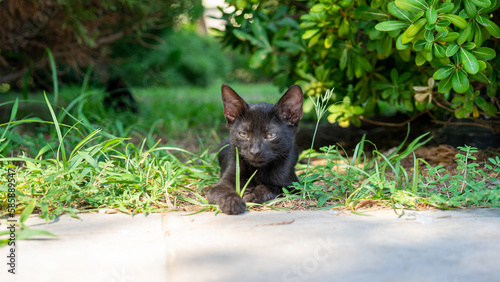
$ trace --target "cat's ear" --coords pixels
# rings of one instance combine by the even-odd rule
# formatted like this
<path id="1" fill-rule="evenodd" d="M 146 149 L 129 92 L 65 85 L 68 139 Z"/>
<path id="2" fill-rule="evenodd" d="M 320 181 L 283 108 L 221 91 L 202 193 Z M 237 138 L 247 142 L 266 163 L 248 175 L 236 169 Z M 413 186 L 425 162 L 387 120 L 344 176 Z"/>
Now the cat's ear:
<path id="1" fill-rule="evenodd" d="M 299 85 L 292 85 L 277 103 L 274 107 L 277 112 L 281 118 L 291 126 L 297 126 L 302 117 L 303 113 L 303 94 L 302 90 Z"/>
<path id="2" fill-rule="evenodd" d="M 224 114 L 229 126 L 248 109 L 248 105 L 232 88 L 225 84 L 223 84 L 221 88 L 222 98 L 224 106 Z"/>

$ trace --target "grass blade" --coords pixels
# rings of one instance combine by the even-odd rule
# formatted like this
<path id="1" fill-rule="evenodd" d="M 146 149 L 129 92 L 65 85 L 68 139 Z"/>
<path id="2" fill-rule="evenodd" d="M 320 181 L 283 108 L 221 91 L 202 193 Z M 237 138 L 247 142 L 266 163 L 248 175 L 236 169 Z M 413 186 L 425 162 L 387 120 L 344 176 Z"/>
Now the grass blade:
<path id="1" fill-rule="evenodd" d="M 236 155 L 236 173 L 235 186 L 237 194 L 241 196 L 240 189 L 240 167 L 239 156 L 238 149 L 239 148 L 235 147 Z"/>
<path id="2" fill-rule="evenodd" d="M 59 145 L 57 152 L 57 160 L 59 156 L 59 151 L 61 152 L 63 163 L 63 167 L 67 169 L 67 163 L 66 154 L 65 150 L 63 137 L 61 133 L 60 127 L 55 114 L 51 105 L 45 93 L 44 91 L 44 97 L 52 117 L 54 121 L 55 128 L 58 138 L 60 144 Z"/>
<path id="3" fill-rule="evenodd" d="M 417 193 L 418 181 L 420 172 L 418 163 L 419 159 L 416 158 L 415 154 L 413 154 L 414 164 L 414 168 L 413 170 L 414 172 L 411 187 L 412 192 L 415 194 Z"/>
<path id="4" fill-rule="evenodd" d="M 16 98 L 12 109 L 9 123 L 7 123 L 7 127 L 6 128 L 3 132 L 1 137 L 0 138 L 0 143 L 4 142 L 4 143 L 0 145 L 0 154 L 2 153 L 9 143 L 10 142 L 10 138 L 6 137 L 8 131 L 10 126 L 15 118 L 18 108 L 18 99 Z"/>
<path id="5" fill-rule="evenodd" d="M 33 199 L 25 208 L 23 212 L 21 213 L 20 220 L 21 225 L 24 225 L 24 223 L 29 216 L 33 211 L 36 203 L 36 199 Z"/>
<path id="6" fill-rule="evenodd" d="M 404 158 L 416 150 L 420 147 L 424 145 L 432 139 L 433 137 L 431 136 L 425 140 L 419 143 L 418 143 L 421 139 L 430 134 L 430 132 L 423 134 L 410 143 L 406 149 L 398 156 L 397 157 L 398 160 Z"/>
<path id="7" fill-rule="evenodd" d="M 58 236 L 46 230 L 34 229 L 23 229 L 16 234 L 16 239 L 19 240 L 23 240 L 28 239 L 35 236 L 47 236 L 56 237 Z"/>
<path id="8" fill-rule="evenodd" d="M 2 135 L 2 137 L 0 137 L 0 141 L 2 141 L 4 138 L 10 126 L 15 118 L 16 114 L 17 114 L 18 106 L 18 99 L 16 98 L 12 109 L 9 123 L 7 123 L 7 126 L 5 130 Z"/>
<path id="9" fill-rule="evenodd" d="M 243 197 L 244 193 L 244 192 L 246 189 L 248 185 L 257 172 L 259 170 L 256 170 L 251 176 L 245 184 L 242 190 L 241 189 L 240 197 Z"/>
<path id="10" fill-rule="evenodd" d="M 77 144 L 70 155 L 69 159 L 71 160 L 73 156 L 77 153 L 79 149 L 92 140 L 93 140 L 93 137 L 98 134 L 101 130 L 102 129 L 97 129 L 87 136 L 81 141 Z"/>
<path id="11" fill-rule="evenodd" d="M 58 86 L 57 71 L 55 61 L 52 53 L 50 49 L 46 47 L 46 51 L 48 55 L 51 67 L 52 73 L 53 82 L 54 94 L 54 102 L 53 100 L 54 105 L 57 105 L 58 99 Z"/>

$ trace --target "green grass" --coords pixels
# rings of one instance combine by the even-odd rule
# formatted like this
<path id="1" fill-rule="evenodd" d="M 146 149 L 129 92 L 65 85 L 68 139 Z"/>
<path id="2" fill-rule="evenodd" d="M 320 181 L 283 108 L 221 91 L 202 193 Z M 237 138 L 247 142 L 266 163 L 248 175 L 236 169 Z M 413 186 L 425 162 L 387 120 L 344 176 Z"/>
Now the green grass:
<path id="1" fill-rule="evenodd" d="M 5 181 L 5 166 L 15 164 L 18 178 L 17 201 L 17 211 L 21 212 L 33 199 L 37 199 L 35 211 L 49 220 L 63 213 L 75 214 L 82 211 L 95 211 L 101 208 L 114 208 L 127 213 L 143 213 L 177 209 L 178 205 L 217 181 L 219 169 L 215 161 L 216 155 L 215 148 L 224 136 L 219 136 L 221 131 L 226 132 L 220 99 L 220 84 L 209 88 L 133 89 L 141 107 L 140 115 L 123 114 L 106 112 L 102 105 L 102 89 L 84 91 L 76 87 L 61 88 L 59 100 L 63 106 L 53 106 L 47 96 L 32 94 L 29 100 L 20 101 L 16 100 L 4 102 L 0 105 L 6 112 L 10 111 L 9 119 L 0 125 L 0 168 L 0 191 L 4 192 L 7 188 Z M 245 94 L 246 100 L 275 102 L 281 95 L 274 86 L 267 84 L 248 85 L 236 84 L 234 88 Z M 0 200 L 6 204 L 6 194 L 0 193 Z M 192 150 L 185 150 L 186 145 Z"/>
<path id="2" fill-rule="evenodd" d="M 59 105 L 55 105 L 48 96 L 31 94 L 29 101 L 13 99 L 0 103 L 1 110 L 8 113 L 0 126 L 0 215 L 7 216 L 8 168 L 15 169 L 16 189 L 16 213 L 33 210 L 48 220 L 63 214 L 75 216 L 80 212 L 91 212 L 109 208 L 132 214 L 177 210 L 187 207 L 200 211 L 218 208 L 207 203 L 203 195 L 219 179 L 219 169 L 216 159 L 218 143 L 225 133 L 219 84 L 206 89 L 196 88 L 164 88 L 133 89 L 141 105 L 141 113 L 137 116 L 129 114 L 111 114 L 102 107 L 102 89 L 61 88 L 58 97 Z M 475 148 L 464 146 L 456 157 L 457 171 L 454 175 L 440 167 L 429 166 L 424 160 L 415 157 L 414 151 L 429 141 L 426 134 L 414 140 L 407 140 L 389 155 L 383 155 L 372 142 L 363 139 L 350 156 L 340 147 L 334 145 L 322 148 L 319 152 L 307 151 L 302 153 L 301 158 L 312 157 L 323 161 L 318 165 L 298 164 L 300 183 L 284 189 L 284 197 L 267 202 L 265 206 L 276 207 L 289 200 L 307 200 L 319 209 L 342 207 L 356 212 L 355 206 L 366 199 L 382 202 L 398 211 L 407 208 L 418 208 L 424 205 L 445 208 L 485 207 L 500 206 L 500 185 L 497 180 L 500 173 L 500 157 L 491 158 L 484 162 L 474 159 Z M 261 101 L 276 102 L 282 94 L 269 84 L 245 85 L 237 84 L 232 87 L 251 103 Z M 411 169 L 401 164 L 406 157 L 413 161 Z M 365 155 L 371 149 L 371 157 Z M 26 235 L 37 233 L 25 231 Z"/>
<path id="3" fill-rule="evenodd" d="M 55 113 L 47 100 L 47 106 L 52 114 L 56 141 L 48 143 L 35 154 L 27 152 L 9 145 L 7 138 L 3 141 L 4 149 L 0 161 L 4 165 L 20 162 L 23 167 L 16 167 L 18 207 L 20 211 L 33 199 L 38 199 L 37 206 L 43 217 L 50 219 L 62 213 L 74 214 L 82 210 L 90 211 L 105 207 L 116 208 L 126 213 L 151 212 L 168 209 L 176 189 L 182 184 L 184 191 L 189 191 L 189 183 L 194 177 L 199 187 L 203 187 L 204 181 L 215 182 L 214 176 L 216 172 L 213 156 L 208 154 L 208 150 L 199 154 L 194 154 L 176 147 L 161 146 L 157 143 L 149 147 L 145 140 L 136 145 L 127 138 L 114 137 L 100 129 L 90 130 L 77 121 L 71 125 L 59 124 Z M 8 152 L 16 149 L 21 152 L 19 156 L 7 157 Z M 0 181 L 0 191 L 5 191 L 8 187 Z M 6 170 L 1 170 L 0 179 L 5 179 Z M 11 121 L 8 125 L 16 125 L 21 121 Z M 31 139 L 26 133 L 22 138 Z M 6 194 L 0 194 L 4 199 Z M 75 138 L 82 135 L 81 139 Z"/>

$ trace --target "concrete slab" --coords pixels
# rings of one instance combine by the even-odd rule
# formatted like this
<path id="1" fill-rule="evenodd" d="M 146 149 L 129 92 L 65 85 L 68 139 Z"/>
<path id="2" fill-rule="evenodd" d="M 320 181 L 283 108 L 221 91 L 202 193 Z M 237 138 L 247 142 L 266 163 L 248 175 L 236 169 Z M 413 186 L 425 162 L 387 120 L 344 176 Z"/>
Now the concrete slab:
<path id="1" fill-rule="evenodd" d="M 329 212 L 253 212 L 238 216 L 216 215 L 205 213 L 194 216 L 182 216 L 178 213 L 169 213 L 163 221 L 167 232 L 167 247 L 172 281 L 451 281 L 497 281 L 500 268 L 500 209 L 485 210 L 409 212 L 400 218 L 391 211 L 373 212 L 371 217 Z"/>
<path id="2" fill-rule="evenodd" d="M 49 224 L 37 217 L 30 217 L 26 223 L 31 229 L 45 229 L 59 236 L 55 239 L 42 239 L 24 240 L 16 242 L 17 250 L 17 261 L 16 274 L 12 275 L 8 273 L 4 262 L 7 251 L 6 247 L 0 248 L 1 265 L 0 270 L 0 281 L 119 281 L 168 281 L 164 234 L 161 224 L 161 214 L 153 214 L 146 217 L 139 215 L 132 217 L 125 214 L 79 214 L 81 220 L 65 216 Z"/>
<path id="3" fill-rule="evenodd" d="M 472 281 L 498 281 L 497 274 L 500 269 L 500 209 L 476 209 L 478 210 L 408 212 L 400 218 L 391 210 L 371 212 L 369 217 L 331 211 L 315 212 L 248 212 L 240 216 L 206 213 L 188 216 L 184 213 L 153 214 L 146 217 L 139 215 L 133 217 L 122 214 L 80 214 L 81 220 L 63 216 L 58 221 L 48 224 L 36 217 L 31 217 L 27 222 L 30 227 L 48 230 L 60 236 L 56 239 L 18 241 L 16 276 L 8 274 L 4 263 L 0 263 L 0 281 L 230 281 Z M 0 251 L 0 257 L 4 257 L 8 250 L 4 246 Z"/>

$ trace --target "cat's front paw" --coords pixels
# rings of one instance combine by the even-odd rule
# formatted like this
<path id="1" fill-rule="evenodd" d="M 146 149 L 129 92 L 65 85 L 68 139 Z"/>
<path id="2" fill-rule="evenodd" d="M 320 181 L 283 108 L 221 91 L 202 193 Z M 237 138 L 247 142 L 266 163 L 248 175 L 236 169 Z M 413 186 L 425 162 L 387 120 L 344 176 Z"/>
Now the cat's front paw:
<path id="1" fill-rule="evenodd" d="M 260 204 L 269 200 L 270 200 L 277 196 L 269 190 L 266 186 L 262 185 L 259 185 L 255 187 L 250 189 L 246 190 L 244 195 L 242 199 L 248 202 L 256 203 Z"/>
<path id="2" fill-rule="evenodd" d="M 220 199 L 219 207 L 223 213 L 225 213 L 229 215 L 235 215 L 243 213 L 246 209 L 246 205 L 245 200 L 244 200 L 240 197 L 237 195 L 230 195 Z"/>
<path id="3" fill-rule="evenodd" d="M 259 203 L 259 199 L 258 199 L 257 195 L 252 192 L 248 193 L 245 193 L 243 197 L 243 200 L 246 202 L 255 203 Z"/>

